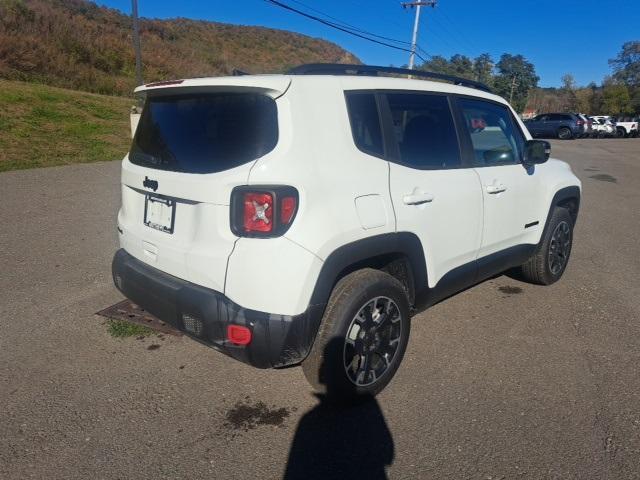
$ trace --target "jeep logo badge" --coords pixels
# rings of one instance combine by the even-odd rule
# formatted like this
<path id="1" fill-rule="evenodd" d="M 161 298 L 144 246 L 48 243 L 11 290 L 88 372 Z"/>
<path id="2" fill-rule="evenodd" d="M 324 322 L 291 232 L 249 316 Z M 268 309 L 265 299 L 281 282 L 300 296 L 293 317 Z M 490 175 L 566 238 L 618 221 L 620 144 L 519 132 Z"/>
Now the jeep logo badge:
<path id="1" fill-rule="evenodd" d="M 146 175 L 145 178 L 143 182 L 143 187 L 151 189 L 155 192 L 158 188 L 158 181 L 149 179 Z"/>

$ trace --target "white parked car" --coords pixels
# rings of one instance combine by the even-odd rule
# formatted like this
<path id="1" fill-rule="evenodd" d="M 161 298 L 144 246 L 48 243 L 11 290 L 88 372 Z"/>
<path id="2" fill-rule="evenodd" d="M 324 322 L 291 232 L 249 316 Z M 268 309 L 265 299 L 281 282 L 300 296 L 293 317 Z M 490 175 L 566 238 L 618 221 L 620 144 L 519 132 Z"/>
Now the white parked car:
<path id="1" fill-rule="evenodd" d="M 638 119 L 634 119 L 629 117 L 623 117 L 614 119 L 615 121 L 617 136 L 621 138 L 627 137 L 634 138 L 638 137 Z"/>
<path id="2" fill-rule="evenodd" d="M 601 116 L 594 116 L 590 118 L 593 120 L 592 129 L 592 136 L 599 138 L 612 137 L 616 135 L 616 127 L 612 122 L 609 117 Z"/>
<path id="3" fill-rule="evenodd" d="M 549 158 L 550 144 L 532 138 L 510 105 L 480 84 L 459 78 L 393 68 L 352 65 L 308 65 L 285 74 L 192 79 L 150 84 L 137 89 L 147 100 L 129 153 L 122 162 L 122 205 L 117 219 L 120 247 L 113 260 L 114 284 L 132 301 L 201 342 L 257 368 L 279 368 L 301 363 L 309 383 L 333 399 L 352 399 L 381 391 L 396 373 L 407 347 L 411 315 L 469 286 L 515 266 L 531 282 L 548 285 L 559 280 L 568 264 L 581 197 L 581 184 L 565 162 Z M 388 74 L 413 75 L 413 79 L 378 76 Z M 421 80 L 426 76 L 456 84 Z"/>

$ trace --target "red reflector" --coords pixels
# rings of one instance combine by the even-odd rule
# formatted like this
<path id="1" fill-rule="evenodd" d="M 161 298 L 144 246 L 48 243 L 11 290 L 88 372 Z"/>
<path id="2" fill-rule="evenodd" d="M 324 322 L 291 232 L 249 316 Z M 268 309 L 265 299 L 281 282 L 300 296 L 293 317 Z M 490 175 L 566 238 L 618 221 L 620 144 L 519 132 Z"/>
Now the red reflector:
<path id="1" fill-rule="evenodd" d="M 251 330 L 246 327 L 238 325 L 229 325 L 227 328 L 227 337 L 230 342 L 236 345 L 247 345 L 251 342 L 252 336 Z"/>
<path id="2" fill-rule="evenodd" d="M 281 201 L 280 218 L 280 222 L 285 225 L 290 223 L 292 219 L 296 209 L 296 197 L 284 197 Z"/>
<path id="3" fill-rule="evenodd" d="M 244 228 L 245 232 L 271 232 L 273 229 L 273 199 L 270 193 L 244 193 Z"/>

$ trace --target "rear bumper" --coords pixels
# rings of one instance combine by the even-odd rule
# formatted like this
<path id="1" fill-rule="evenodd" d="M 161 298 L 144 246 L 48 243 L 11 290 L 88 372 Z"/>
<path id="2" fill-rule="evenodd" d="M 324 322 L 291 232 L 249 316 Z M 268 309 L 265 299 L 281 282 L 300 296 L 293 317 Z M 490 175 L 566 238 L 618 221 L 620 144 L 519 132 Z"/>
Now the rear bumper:
<path id="1" fill-rule="evenodd" d="M 125 296 L 150 313 L 193 338 L 238 360 L 258 368 L 283 367 L 300 363 L 308 354 L 315 338 L 324 308 L 320 305 L 310 306 L 303 314 L 292 316 L 273 314 L 246 309 L 236 304 L 219 292 L 205 288 L 170 275 L 152 267 L 130 255 L 123 248 L 115 253 L 112 265 L 114 284 Z M 229 324 L 246 326 L 252 330 L 252 342 L 246 346 L 238 346 L 226 341 L 226 331 Z"/>

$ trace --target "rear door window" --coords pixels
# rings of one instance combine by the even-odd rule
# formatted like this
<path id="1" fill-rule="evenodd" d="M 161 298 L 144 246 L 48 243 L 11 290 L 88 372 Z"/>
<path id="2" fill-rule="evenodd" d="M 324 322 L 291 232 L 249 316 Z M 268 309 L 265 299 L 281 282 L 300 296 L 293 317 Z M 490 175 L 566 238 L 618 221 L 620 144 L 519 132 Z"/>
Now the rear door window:
<path id="1" fill-rule="evenodd" d="M 409 167 L 417 169 L 443 169 L 461 167 L 461 157 L 457 134 L 447 96 L 418 93 L 388 93 L 386 95 L 393 124 L 393 128 L 400 155 L 400 163 Z"/>
<path id="2" fill-rule="evenodd" d="M 227 170 L 257 159 L 269 152 L 276 146 L 278 140 L 277 109 L 274 99 L 264 95 L 251 93 L 196 93 L 166 96 L 151 96 L 146 101 L 129 155 L 129 160 L 134 164 L 150 168 L 189 173 L 213 173 Z"/>

